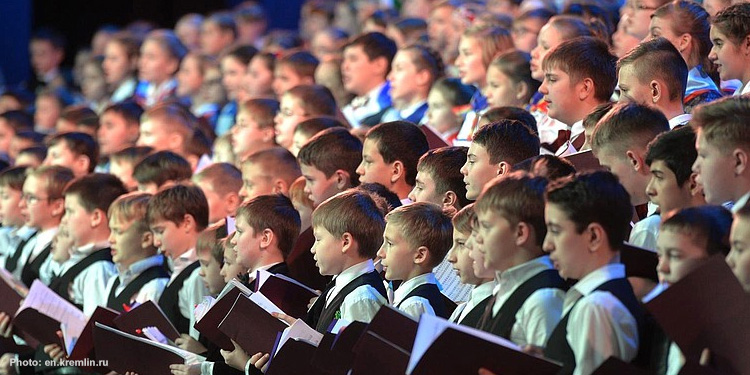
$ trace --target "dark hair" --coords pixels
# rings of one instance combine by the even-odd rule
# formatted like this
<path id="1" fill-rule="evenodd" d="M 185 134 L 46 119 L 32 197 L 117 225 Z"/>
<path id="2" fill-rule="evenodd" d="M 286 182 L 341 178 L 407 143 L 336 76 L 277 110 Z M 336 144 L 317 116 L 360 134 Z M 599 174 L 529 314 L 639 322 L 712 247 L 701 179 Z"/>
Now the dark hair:
<path id="1" fill-rule="evenodd" d="M 544 177 L 551 181 L 564 177 L 572 175 L 576 173 L 575 167 L 569 160 L 554 155 L 546 154 L 542 154 L 531 159 L 530 165 L 528 170 L 532 175 Z M 544 169 L 541 168 L 543 164 Z"/>
<path id="2" fill-rule="evenodd" d="M 700 130 L 701 136 L 705 141 L 720 148 L 741 147 L 746 149 L 750 149 L 750 128 L 748 125 L 750 122 L 750 98 L 744 97 L 730 97 L 721 99 L 699 106 L 693 112 L 693 116 L 689 124 L 697 131 Z"/>
<path id="3" fill-rule="evenodd" d="M 720 206 L 705 205 L 694 207 L 684 208 L 676 212 L 664 220 L 660 227 L 660 231 L 664 231 L 669 230 L 679 232 L 691 237 L 695 245 L 705 248 L 708 256 L 719 254 L 726 256 L 729 252 L 731 247 L 729 238 L 730 234 L 730 228 L 733 220 L 732 213 L 724 207 Z"/>
<path id="4" fill-rule="evenodd" d="M 569 75 L 571 84 L 579 82 L 586 78 L 592 79 L 595 85 L 594 97 L 601 102 L 609 101 L 617 82 L 617 75 L 616 70 L 617 58 L 610 52 L 609 47 L 604 41 L 590 37 L 579 37 L 562 43 L 550 51 L 545 57 L 542 63 L 542 68 L 546 71 L 554 68 L 558 68 Z"/>
<path id="5" fill-rule="evenodd" d="M 491 108 L 481 115 L 481 119 L 485 119 L 490 123 L 497 122 L 503 120 L 515 120 L 520 122 L 536 134 L 538 134 L 538 129 L 536 120 L 533 115 L 526 110 L 518 107 L 508 106 L 498 107 Z"/>
<path id="6" fill-rule="evenodd" d="M 185 215 L 191 215 L 195 221 L 197 231 L 200 232 L 208 226 L 208 204 L 205 196 L 201 189 L 196 186 L 186 185 L 176 185 L 159 192 L 149 200 L 147 214 L 147 221 L 151 224 L 158 220 L 163 220 L 170 221 L 178 225 L 183 222 Z"/>
<path id="7" fill-rule="evenodd" d="M 282 65 L 290 67 L 298 76 L 305 77 L 314 78 L 315 71 L 320 61 L 308 51 L 295 51 L 282 56 L 276 63 L 277 67 Z"/>
<path id="8" fill-rule="evenodd" d="M 399 160 L 403 163 L 405 170 L 405 180 L 408 185 L 414 186 L 419 158 L 430 148 L 425 135 L 419 127 L 407 121 L 394 121 L 380 124 L 370 129 L 366 135 L 366 140 L 371 140 L 377 144 L 378 152 L 383 158 L 384 162 L 389 164 Z"/>
<path id="9" fill-rule="evenodd" d="M 238 193 L 242 186 L 242 176 L 240 170 L 234 165 L 227 163 L 215 163 L 206 167 L 192 177 L 194 182 L 205 181 L 211 186 L 211 189 L 222 196 L 232 193 Z"/>
<path id="10" fill-rule="evenodd" d="M 577 233 L 582 233 L 589 224 L 596 223 L 602 226 L 607 235 L 609 244 L 613 250 L 619 250 L 623 243 L 628 237 L 633 210 L 629 195 L 625 189 L 619 182 L 616 176 L 609 172 L 603 171 L 578 174 L 570 178 L 561 179 L 551 183 L 547 190 L 545 197 L 547 204 L 551 203 L 557 205 L 575 225 Z"/>
<path id="11" fill-rule="evenodd" d="M 527 96 L 524 98 L 524 102 L 528 102 L 542 83 L 532 78 L 530 64 L 531 57 L 528 53 L 514 49 L 501 53 L 491 61 L 490 67 L 495 67 L 504 75 L 511 79 L 515 83 L 523 83 L 527 86 L 528 90 Z"/>
<path id="12" fill-rule="evenodd" d="M 274 118 L 279 110 L 279 102 L 273 99 L 257 98 L 255 99 L 250 99 L 240 104 L 239 112 L 245 111 L 252 115 L 252 117 L 256 122 L 259 128 L 261 129 L 274 127 Z"/>
<path id="13" fill-rule="evenodd" d="M 700 5 L 692 1 L 680 0 L 674 0 L 662 6 L 655 11 L 651 18 L 671 18 L 670 26 L 675 35 L 681 35 L 687 33 L 691 35 L 691 43 L 693 46 L 691 59 L 701 65 L 704 70 L 710 73 L 715 72 L 715 65 L 708 58 L 712 45 L 710 37 L 710 28 L 709 15 L 705 9 Z"/>
<path id="14" fill-rule="evenodd" d="M 31 41 L 46 41 L 50 43 L 55 49 L 60 50 L 64 50 L 66 46 L 66 40 L 63 34 L 56 30 L 48 27 L 40 28 L 33 33 L 31 37 Z"/>
<path id="15" fill-rule="evenodd" d="M 318 116 L 316 117 L 310 118 L 299 123 L 295 128 L 295 133 L 300 133 L 309 139 L 324 130 L 332 128 L 347 128 L 341 121 L 333 117 L 323 116 Z"/>
<path id="16" fill-rule="evenodd" d="M 133 167 L 141 161 L 147 156 L 153 152 L 152 148 L 148 146 L 132 146 L 116 152 L 110 155 L 110 161 L 126 161 L 132 164 Z"/>
<path id="17" fill-rule="evenodd" d="M 517 17 L 515 18 L 514 22 L 521 22 L 530 19 L 538 19 L 543 21 L 542 24 L 546 24 L 555 14 L 552 10 L 545 8 L 538 8 L 534 9 L 530 9 L 522 13 Z"/>
<path id="18" fill-rule="evenodd" d="M 98 145 L 92 136 L 88 134 L 79 132 L 68 132 L 55 135 L 46 142 L 47 147 L 51 147 L 63 142 L 67 148 L 74 154 L 78 156 L 82 155 L 87 157 L 90 161 L 89 166 L 89 172 L 93 172 L 98 162 L 98 158 L 99 154 Z"/>
<path id="19" fill-rule="evenodd" d="M 189 163 L 181 156 L 171 151 L 160 151 L 147 156 L 133 167 L 133 178 L 140 184 L 145 184 L 154 183 L 159 188 L 168 181 L 178 182 L 190 179 L 192 175 L 192 169 Z"/>
<path id="20" fill-rule="evenodd" d="M 86 211 L 90 213 L 97 209 L 101 210 L 106 214 L 112 202 L 120 196 L 128 192 L 120 179 L 113 175 L 100 173 L 94 173 L 74 179 L 66 188 L 64 192 L 65 196 L 77 196 L 81 205 Z"/>
<path id="21" fill-rule="evenodd" d="M 141 106 L 134 101 L 129 100 L 113 104 L 112 104 L 105 108 L 102 114 L 109 112 L 117 113 L 118 114 L 125 119 L 128 124 L 140 125 L 140 119 L 143 114 L 144 110 Z"/>
<path id="22" fill-rule="evenodd" d="M 317 207 L 312 215 L 313 227 L 322 227 L 336 238 L 341 238 L 344 233 L 349 233 L 359 245 L 358 255 L 362 258 L 373 259 L 382 244 L 385 224 L 384 215 L 380 208 L 371 197 L 370 193 L 355 189 L 350 189 L 326 200 Z"/>
<path id="23" fill-rule="evenodd" d="M 46 135 L 32 130 L 27 131 L 20 131 L 15 134 L 15 137 L 24 140 L 28 140 L 37 145 L 43 146 Z"/>
<path id="24" fill-rule="evenodd" d="M 222 241 L 227 235 L 227 229 L 226 225 L 222 223 L 223 224 L 218 224 L 212 225 L 201 232 L 197 238 L 195 249 L 198 254 L 203 254 L 207 252 L 217 261 L 220 266 L 223 266 L 224 262 L 224 245 Z"/>
<path id="25" fill-rule="evenodd" d="M 329 89 L 324 86 L 315 84 L 313 85 L 299 85 L 292 88 L 284 94 L 289 95 L 297 99 L 307 116 L 335 116 L 339 113 L 335 98 Z"/>
<path id="26" fill-rule="evenodd" d="M 22 149 L 19 151 L 17 157 L 23 154 L 29 154 L 38 159 L 40 163 L 43 162 L 47 155 L 47 148 L 41 144 L 37 146 L 33 146 Z"/>
<path id="27" fill-rule="evenodd" d="M 489 156 L 490 163 L 497 164 L 504 161 L 512 165 L 529 158 L 539 155 L 540 147 L 540 141 L 538 136 L 524 124 L 515 120 L 503 120 L 486 125 L 478 129 L 474 135 L 473 142 L 485 148 Z"/>
<path id="28" fill-rule="evenodd" d="M 255 47 L 247 45 L 239 45 L 232 48 L 226 52 L 223 56 L 224 58 L 231 57 L 239 61 L 243 66 L 247 66 L 252 58 L 256 55 L 258 51 Z"/>
<path id="29" fill-rule="evenodd" d="M 385 204 L 380 210 L 385 214 L 398 207 L 402 206 L 401 200 L 399 199 L 398 195 L 380 183 L 372 182 L 374 183 L 363 183 L 356 187 L 356 189 L 369 193 L 374 200 L 376 204 L 380 205 L 381 201 Z"/>
<path id="30" fill-rule="evenodd" d="M 430 80 L 431 84 L 445 76 L 445 66 L 439 53 L 426 45 L 415 44 L 413 45 L 407 46 L 401 49 L 401 51 L 408 51 L 412 53 L 410 59 L 415 66 L 417 71 L 426 70 L 430 71 Z"/>
<path id="31" fill-rule="evenodd" d="M 258 166 L 268 174 L 267 177 L 279 178 L 283 180 L 290 186 L 301 174 L 300 168 L 296 158 L 289 150 L 279 146 L 274 147 L 256 152 L 251 154 L 242 161 L 241 168 L 249 164 L 253 164 Z"/>
<path id="32" fill-rule="evenodd" d="M 670 41 L 663 37 L 659 37 L 642 42 L 621 58 L 617 65 L 618 72 L 624 65 L 631 65 L 639 82 L 643 84 L 647 84 L 653 79 L 657 78 L 664 82 L 669 90 L 669 101 L 682 101 L 686 90 L 688 75 L 688 67 L 684 59 L 679 52 Z"/>
<path id="33" fill-rule="evenodd" d="M 616 102 L 607 102 L 597 106 L 594 110 L 584 117 L 582 124 L 584 129 L 593 129 L 596 125 L 605 115 L 611 111 Z"/>
<path id="34" fill-rule="evenodd" d="M 363 51 L 370 61 L 380 58 L 385 58 L 387 63 L 386 74 L 390 73 L 390 65 L 397 51 L 397 47 L 395 42 L 380 32 L 371 32 L 369 33 L 361 34 L 345 45 L 344 49 L 351 47 L 358 46 L 362 47 Z"/>
<path id="35" fill-rule="evenodd" d="M 463 207 L 472 202 L 466 198 L 466 186 L 463 180 L 463 175 L 460 171 L 467 159 L 468 147 L 455 147 L 445 147 L 433 149 L 428 151 L 420 157 L 417 168 L 421 172 L 428 173 L 432 178 L 435 183 L 435 187 L 436 193 L 441 194 L 451 191 L 455 193 L 457 197 L 458 208 Z"/>
<path id="36" fill-rule="evenodd" d="M 686 181 L 688 181 L 692 173 L 692 166 L 697 157 L 697 152 L 695 147 L 696 137 L 694 130 L 689 127 L 683 127 L 658 135 L 654 140 L 649 143 L 645 160 L 647 165 L 651 166 L 654 161 L 663 161 L 670 170 L 674 173 L 678 186 L 682 187 Z"/>
<path id="37" fill-rule="evenodd" d="M 238 32 L 236 23 L 233 14 L 227 11 L 219 11 L 208 16 L 203 22 L 210 22 L 216 24 L 217 27 L 224 32 L 230 32 L 236 39 Z"/>
<path id="38" fill-rule="evenodd" d="M 662 132 L 669 131 L 669 122 L 661 111 L 647 106 L 635 103 L 617 103 L 612 110 L 599 121 L 592 135 L 592 148 L 595 153 L 602 148 L 613 150 L 617 153 L 624 152 L 626 148 L 641 147 L 645 149 L 649 141 Z"/>
<path id="39" fill-rule="evenodd" d="M 35 169 L 28 169 L 27 178 L 32 176 L 40 180 L 44 181 L 45 191 L 50 199 L 59 199 L 64 198 L 64 191 L 70 181 L 74 179 L 73 172 L 68 168 L 60 166 L 42 166 Z"/>
<path id="40" fill-rule="evenodd" d="M 270 229 L 274 234 L 277 239 L 279 248 L 285 260 L 293 248 L 294 244 L 299 236 L 301 223 L 300 216 L 294 207 L 290 199 L 280 194 L 272 195 L 261 195 L 241 205 L 237 210 L 236 216 L 237 220 L 244 219 L 253 230 L 256 235 L 266 229 Z"/>
<path id="41" fill-rule="evenodd" d="M 739 3 L 730 6 L 715 15 L 711 22 L 712 26 L 716 27 L 721 33 L 726 35 L 733 44 L 740 45 L 747 36 L 750 35 L 750 4 L 746 3 Z"/>
<path id="42" fill-rule="evenodd" d="M 7 112 L 0 113 L 0 118 L 4 119 L 11 128 L 17 133 L 23 131 L 32 131 L 34 124 L 33 116 L 24 111 L 18 110 L 5 111 Z"/>
<path id="43" fill-rule="evenodd" d="M 433 85 L 432 89 L 441 93 L 447 102 L 448 102 L 453 106 L 460 106 L 469 104 L 477 89 L 474 85 L 464 85 L 459 78 L 439 78 Z"/>
<path id="44" fill-rule="evenodd" d="M 362 144 L 359 139 L 343 128 L 333 128 L 322 131 L 311 138 L 299 149 L 298 158 L 299 163 L 311 166 L 323 172 L 328 179 L 338 170 L 346 171 L 349 175 L 350 180 L 353 186 L 357 185 L 359 181 L 359 176 L 356 171 L 362 159 Z"/>
<path id="45" fill-rule="evenodd" d="M 5 186 L 18 191 L 22 191 L 24 182 L 25 182 L 28 167 L 24 166 L 16 166 L 4 170 L 0 172 L 0 186 Z"/>

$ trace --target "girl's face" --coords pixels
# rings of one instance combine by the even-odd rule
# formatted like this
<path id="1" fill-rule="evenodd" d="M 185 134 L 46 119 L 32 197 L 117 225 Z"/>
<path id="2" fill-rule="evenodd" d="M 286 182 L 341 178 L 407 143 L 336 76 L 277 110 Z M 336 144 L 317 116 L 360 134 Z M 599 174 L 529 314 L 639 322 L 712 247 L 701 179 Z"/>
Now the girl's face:
<path id="1" fill-rule="evenodd" d="M 247 66 L 235 58 L 230 56 L 228 56 L 221 60 L 222 82 L 230 100 L 237 100 L 239 93 L 239 91 L 244 90 L 242 83 L 243 83 L 243 79 L 247 69 Z"/>
<path id="2" fill-rule="evenodd" d="M 107 83 L 104 75 L 101 69 L 96 62 L 89 62 L 84 66 L 82 71 L 81 88 L 83 94 L 86 99 L 95 102 L 97 102 L 103 99 L 107 96 Z"/>
<path id="3" fill-rule="evenodd" d="M 562 35 L 550 24 L 546 24 L 541 30 L 538 37 L 537 46 L 532 50 L 530 63 L 532 76 L 535 79 L 541 82 L 544 77 L 544 73 L 542 69 L 542 62 L 549 50 L 555 47 L 563 42 Z"/>
<path id="4" fill-rule="evenodd" d="M 274 77 L 274 73 L 267 65 L 263 58 L 259 57 L 254 57 L 250 62 L 242 83 L 250 98 L 256 98 L 269 97 L 273 96 L 273 92 L 272 85 Z"/>
<path id="5" fill-rule="evenodd" d="M 453 111 L 453 107 L 451 103 L 446 100 L 444 95 L 438 90 L 433 88 L 428 95 L 427 123 L 434 128 L 440 133 L 446 133 L 453 129 L 457 129 L 460 125 L 458 117 Z"/>
<path id="6" fill-rule="evenodd" d="M 396 53 L 392 63 L 392 69 L 388 76 L 391 86 L 391 98 L 397 101 L 403 101 L 410 104 L 418 95 L 425 95 L 426 93 L 420 93 L 423 89 L 419 81 L 421 78 L 416 75 L 424 73 L 418 71 L 412 59 L 412 52 L 401 50 Z"/>
<path id="7" fill-rule="evenodd" d="M 183 59 L 178 72 L 177 75 L 178 86 L 176 91 L 178 96 L 190 96 L 198 93 L 203 83 L 203 75 L 202 75 L 197 57 L 191 55 Z"/>
<path id="8" fill-rule="evenodd" d="M 307 119 L 308 117 L 298 99 L 288 94 L 284 94 L 281 99 L 280 104 L 280 109 L 274 120 L 275 124 L 275 137 L 277 144 L 288 149 L 292 148 L 294 131 L 297 124 Z"/>
<path id="9" fill-rule="evenodd" d="M 485 87 L 486 77 L 486 68 L 482 56 L 482 49 L 479 43 L 474 38 L 468 37 L 461 37 L 459 44 L 459 55 L 455 62 L 459 70 L 459 74 L 462 83 L 467 84 L 476 85 L 481 88 Z"/>
<path id="10" fill-rule="evenodd" d="M 139 75 L 141 80 L 156 84 L 160 84 L 170 79 L 177 70 L 179 66 L 179 61 L 173 57 L 170 53 L 161 47 L 159 43 L 153 40 L 146 40 L 141 47 L 141 55 L 139 59 Z"/>
<path id="11" fill-rule="evenodd" d="M 524 105 L 523 94 L 523 83 L 519 82 L 515 82 L 510 77 L 506 75 L 498 67 L 492 66 L 488 69 L 487 76 L 487 84 L 483 92 L 487 98 L 489 108 L 511 106 L 519 107 Z"/>
<path id="12" fill-rule="evenodd" d="M 126 49 L 121 44 L 115 41 L 110 41 L 106 46 L 102 66 L 107 84 L 112 85 L 116 85 L 128 78 L 134 71 L 136 67 L 136 61 L 129 58 Z"/>

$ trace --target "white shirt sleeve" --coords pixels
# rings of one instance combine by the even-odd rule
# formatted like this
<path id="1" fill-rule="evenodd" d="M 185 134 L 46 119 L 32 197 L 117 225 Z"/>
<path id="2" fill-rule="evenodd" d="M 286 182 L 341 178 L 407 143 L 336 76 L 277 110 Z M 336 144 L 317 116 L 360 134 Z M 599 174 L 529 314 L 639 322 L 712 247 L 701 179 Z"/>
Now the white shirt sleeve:
<path id="1" fill-rule="evenodd" d="M 371 286 L 367 285 L 362 285 L 355 289 L 345 297 L 340 307 L 341 314 L 341 318 L 350 321 L 359 321 L 369 323 L 373 318 L 382 305 L 388 303 L 381 294 Z"/>
<path id="2" fill-rule="evenodd" d="M 434 310 L 427 299 L 422 297 L 417 296 L 413 296 L 406 299 L 402 302 L 398 308 L 403 312 L 417 320 L 418 320 L 422 314 L 436 315 Z"/>
<path id="3" fill-rule="evenodd" d="M 181 314 L 190 320 L 190 324 L 189 335 L 198 341 L 199 333 L 194 327 L 195 321 L 195 316 L 193 312 L 195 307 L 202 302 L 204 296 L 208 295 L 208 291 L 199 275 L 200 268 L 196 268 L 186 279 L 178 293 L 179 299 L 179 306 Z"/>
<path id="4" fill-rule="evenodd" d="M 98 305 L 106 306 L 109 291 L 107 287 L 109 279 L 116 274 L 115 266 L 111 262 L 105 261 L 97 261 L 82 271 L 73 281 L 71 285 L 71 296 L 74 302 L 83 305 L 83 311 L 86 316 L 91 316 Z"/>
<path id="5" fill-rule="evenodd" d="M 541 347 L 545 346 L 549 337 L 554 329 L 561 319 L 565 294 L 564 290 L 553 288 L 545 288 L 538 290 L 531 294 L 518 311 L 516 315 L 516 321 L 511 331 L 511 341 L 520 346 L 531 345 Z"/>

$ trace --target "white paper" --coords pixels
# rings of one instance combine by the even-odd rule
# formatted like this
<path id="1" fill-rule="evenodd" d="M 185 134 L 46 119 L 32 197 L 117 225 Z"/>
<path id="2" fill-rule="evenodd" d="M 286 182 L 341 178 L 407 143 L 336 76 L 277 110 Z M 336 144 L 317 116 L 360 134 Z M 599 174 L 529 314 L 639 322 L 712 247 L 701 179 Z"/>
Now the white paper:
<path id="1" fill-rule="evenodd" d="M 345 319 L 337 319 L 334 325 L 331 329 L 330 332 L 334 334 L 338 334 L 341 330 L 350 324 L 351 324 L 351 322 Z"/>
<path id="2" fill-rule="evenodd" d="M 144 335 L 145 336 L 152 341 L 168 345 L 170 345 L 170 341 L 157 327 L 149 326 L 150 327 L 145 327 L 141 330 Z"/>
<path id="3" fill-rule="evenodd" d="M 228 282 L 219 294 L 216 299 L 218 300 L 228 294 L 231 290 L 236 288 L 240 290 L 241 293 L 247 296 L 251 295 L 253 292 L 242 283 L 242 282 L 235 278 L 234 278 Z"/>
<path id="4" fill-rule="evenodd" d="M 285 314 L 282 310 L 266 297 L 259 293 L 254 293 L 248 298 L 262 308 L 270 314 L 275 313 Z"/>
<path id="5" fill-rule="evenodd" d="M 236 219 L 230 216 L 227 216 L 226 219 L 227 234 L 232 234 L 236 229 Z"/>
<path id="6" fill-rule="evenodd" d="M 411 375 L 422 357 L 432 344 L 447 328 L 451 328 L 499 345 L 518 351 L 522 351 L 519 346 L 508 340 L 496 335 L 466 326 L 456 324 L 439 317 L 427 314 L 423 314 L 420 319 L 417 332 L 406 372 L 407 375 Z"/>
<path id="7" fill-rule="evenodd" d="M 204 296 L 203 301 L 195 307 L 193 311 L 196 322 L 201 320 L 210 309 L 216 302 L 216 299 L 210 296 Z"/>
<path id="8" fill-rule="evenodd" d="M 149 339 L 129 334 L 96 322 L 95 326 L 128 338 L 141 342 L 146 343 L 152 346 L 160 348 L 176 354 L 185 359 L 185 364 L 190 365 L 202 363 L 206 358 L 201 356 L 184 350 L 177 347 L 172 346 L 153 341 Z"/>
<path id="9" fill-rule="evenodd" d="M 256 285 L 256 289 L 259 290 L 265 283 L 269 278 L 273 276 L 273 274 L 264 269 L 260 269 L 256 271 L 256 279 L 255 277 Z"/>
<path id="10" fill-rule="evenodd" d="M 17 313 L 25 309 L 31 308 L 61 323 L 62 332 L 67 351 L 72 351 L 72 348 L 84 329 L 87 322 L 87 318 L 84 313 L 75 306 L 58 295 L 37 279 L 33 282 L 28 294 Z"/>
<path id="11" fill-rule="evenodd" d="M 324 335 L 309 327 L 302 319 L 297 319 L 294 324 L 293 324 L 284 330 L 280 339 L 277 351 L 290 339 L 307 342 L 316 347 L 318 346 Z"/>

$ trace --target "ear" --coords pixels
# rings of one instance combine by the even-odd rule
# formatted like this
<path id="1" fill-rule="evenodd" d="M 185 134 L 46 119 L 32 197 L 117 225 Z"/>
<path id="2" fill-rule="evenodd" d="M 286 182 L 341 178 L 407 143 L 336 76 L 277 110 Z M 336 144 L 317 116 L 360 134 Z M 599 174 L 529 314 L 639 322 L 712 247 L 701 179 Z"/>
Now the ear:
<path id="1" fill-rule="evenodd" d="M 745 37 L 745 38 L 742 42 L 740 47 L 741 47 L 744 53 L 746 59 L 750 58 L 750 35 L 749 35 Z"/>
<path id="2" fill-rule="evenodd" d="M 371 62 L 374 66 L 376 68 L 376 72 L 377 72 L 384 77 L 386 77 L 388 69 L 388 68 L 390 64 L 385 57 L 379 57 L 371 61 Z"/>
<path id="3" fill-rule="evenodd" d="M 734 169 L 735 176 L 738 176 L 744 173 L 748 168 L 748 153 L 742 149 L 738 148 L 733 150 L 732 154 L 735 160 L 735 164 Z"/>
<path id="4" fill-rule="evenodd" d="M 652 103 L 650 104 L 656 104 L 665 94 L 663 90 L 662 86 L 660 82 L 656 80 L 652 80 L 649 84 L 649 88 L 650 90 Z"/>
<path id="5" fill-rule="evenodd" d="M 348 172 L 339 169 L 334 172 L 335 181 L 337 190 L 342 191 L 346 190 L 352 186 L 351 182 L 351 178 Z"/>
<path id="6" fill-rule="evenodd" d="M 61 217 L 64 213 L 64 198 L 60 198 L 58 199 L 52 200 L 50 204 L 51 208 L 51 212 L 53 216 L 57 217 Z"/>
<path id="7" fill-rule="evenodd" d="M 146 231 L 142 233 L 141 238 L 141 248 L 144 249 L 149 248 L 153 246 L 153 235 L 151 231 Z"/>
<path id="8" fill-rule="evenodd" d="M 648 172 L 646 165 L 641 155 L 637 152 L 633 150 L 626 150 L 626 157 L 628 161 L 632 166 L 635 171 L 642 174 Z"/>
<path id="9" fill-rule="evenodd" d="M 274 194 L 278 194 L 287 195 L 288 193 L 288 186 L 286 182 L 282 179 L 278 178 L 274 180 L 273 185 L 272 191 Z"/>
<path id="10" fill-rule="evenodd" d="M 88 172 L 90 167 L 91 161 L 88 156 L 84 155 L 79 155 L 75 160 L 74 162 L 80 169 Z"/>
<path id="11" fill-rule="evenodd" d="M 418 86 L 422 87 L 426 87 L 429 86 L 431 78 L 431 74 L 429 70 L 427 69 L 423 69 L 419 71 L 418 71 L 415 77 L 416 82 Z"/>
<path id="12" fill-rule="evenodd" d="M 275 138 L 275 131 L 274 127 L 263 128 L 263 136 L 262 138 L 264 143 L 269 143 L 274 142 Z"/>
<path id="13" fill-rule="evenodd" d="M 691 44 L 692 42 L 692 38 L 691 34 L 687 33 L 685 33 L 680 36 L 679 36 L 677 48 L 681 54 L 682 54 L 684 50 L 688 48 Z"/>
<path id="14" fill-rule="evenodd" d="M 504 175 L 510 173 L 512 170 L 512 165 L 511 165 L 505 161 L 501 161 L 497 166 L 497 175 Z"/>
<path id="15" fill-rule="evenodd" d="M 341 238 L 342 244 L 342 253 L 346 254 L 348 251 L 353 250 L 354 246 L 354 240 L 352 236 L 349 232 L 345 232 L 342 236 Z"/>
<path id="16" fill-rule="evenodd" d="M 521 100 L 525 99 L 529 94 L 530 89 L 529 85 L 525 82 L 520 81 L 522 82 L 517 82 L 515 86 L 516 92 L 516 96 L 515 94 L 516 99 Z"/>
<path id="17" fill-rule="evenodd" d="M 195 220 L 193 216 L 189 214 L 185 214 L 183 217 L 183 221 L 182 222 L 179 226 L 183 229 L 185 233 L 189 233 L 194 230 L 196 229 L 196 224 Z"/>
<path id="18" fill-rule="evenodd" d="M 604 246 L 608 244 L 606 232 L 600 224 L 596 223 L 592 223 L 584 230 L 587 236 L 589 252 L 596 252 L 602 250 Z"/>
<path id="19" fill-rule="evenodd" d="M 92 228 L 98 227 L 100 225 L 104 222 L 105 223 L 107 222 L 106 213 L 103 211 L 99 209 L 95 209 L 92 213 L 90 224 Z"/>
<path id="20" fill-rule="evenodd" d="M 185 144 L 184 139 L 180 134 L 176 133 L 168 134 L 167 141 L 169 150 L 175 152 L 182 155 L 185 148 Z"/>
<path id="21" fill-rule="evenodd" d="M 266 249 L 270 246 L 273 241 L 275 237 L 274 233 L 271 229 L 267 228 L 260 233 L 261 236 L 260 241 L 260 248 L 262 249 Z"/>
<path id="22" fill-rule="evenodd" d="M 424 246 L 420 246 L 416 251 L 414 257 L 414 264 L 422 264 L 426 262 L 429 258 L 429 252 L 428 248 Z"/>
<path id="23" fill-rule="evenodd" d="M 392 184 L 394 184 L 405 175 L 406 171 L 405 172 L 405 167 L 402 161 L 398 160 L 397 160 L 392 163 L 392 174 L 390 178 L 391 185 Z"/>
<path id="24" fill-rule="evenodd" d="M 526 244 L 531 238 L 533 229 L 525 222 L 519 222 L 516 228 L 516 238 L 515 242 L 516 246 L 522 246 Z"/>
<path id="25" fill-rule="evenodd" d="M 690 176 L 688 181 L 686 182 L 690 187 L 690 192 L 692 196 L 702 196 L 703 194 L 703 186 L 698 183 L 697 182 L 697 173 L 692 172 Z"/>
<path id="26" fill-rule="evenodd" d="M 580 101 L 583 101 L 589 98 L 594 96 L 595 92 L 595 84 L 592 78 L 586 77 L 578 84 L 579 88 L 578 92 Z"/>
<path id="27" fill-rule="evenodd" d="M 235 212 L 236 210 L 239 206 L 241 202 L 241 200 L 238 194 L 239 193 L 231 192 L 225 196 L 225 201 L 230 212 Z"/>
<path id="28" fill-rule="evenodd" d="M 456 193 L 452 191 L 448 191 L 444 194 L 442 202 L 443 207 L 447 208 L 450 207 L 455 207 L 456 204 L 458 199 Z"/>

